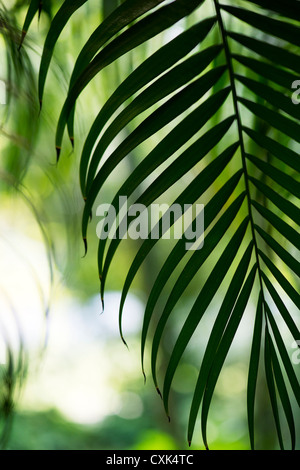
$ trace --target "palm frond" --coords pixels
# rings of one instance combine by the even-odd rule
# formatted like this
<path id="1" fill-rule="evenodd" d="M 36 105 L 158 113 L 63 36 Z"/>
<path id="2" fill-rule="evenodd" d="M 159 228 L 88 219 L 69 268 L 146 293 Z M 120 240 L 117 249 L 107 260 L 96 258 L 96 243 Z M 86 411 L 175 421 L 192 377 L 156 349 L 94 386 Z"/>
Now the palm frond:
<path id="1" fill-rule="evenodd" d="M 299 178 L 300 108 L 292 103 L 290 92 L 292 83 L 300 72 L 299 49 L 300 43 L 300 6 L 296 0 L 241 0 L 241 6 L 201 0 L 147 1 L 126 0 L 101 23 L 83 47 L 75 64 L 67 96 L 60 115 L 55 138 L 58 158 L 66 125 L 73 142 L 74 110 L 77 99 L 93 78 L 111 63 L 184 19 L 194 23 L 173 39 L 159 48 L 122 81 L 100 110 L 84 143 L 80 166 L 80 183 L 85 205 L 82 222 L 82 235 L 86 245 L 88 222 L 93 207 L 106 182 L 122 160 L 159 131 L 160 141 L 139 162 L 114 196 L 113 204 L 123 195 L 130 196 L 152 175 L 152 183 L 140 193 L 135 202 L 148 206 L 172 187 L 178 193 L 174 202 L 182 205 L 196 202 L 204 194 L 208 195 L 205 210 L 205 244 L 188 258 L 182 239 L 174 246 L 157 274 L 147 301 L 142 332 L 142 367 L 144 372 L 145 345 L 150 333 L 149 325 L 165 284 L 178 265 L 183 265 L 154 327 L 151 359 L 153 379 L 169 416 L 169 395 L 178 365 L 202 319 L 225 284 L 225 293 L 207 342 L 192 400 L 188 426 L 188 441 L 191 442 L 200 408 L 203 441 L 208 448 L 207 420 L 215 387 L 242 319 L 250 316 L 250 304 L 256 305 L 252 346 L 249 346 L 249 371 L 247 397 L 250 446 L 255 447 L 254 418 L 255 398 L 260 357 L 263 348 L 266 381 L 280 446 L 284 448 L 278 397 L 287 421 L 293 449 L 297 441 L 290 394 L 294 395 L 299 405 L 299 384 L 281 331 L 274 318 L 279 316 L 295 340 L 300 338 L 295 312 L 300 306 L 298 289 L 300 272 L 299 255 Z M 199 271 L 203 274 L 203 283 L 177 337 L 164 372 L 158 372 L 158 356 L 161 343 L 175 307 Z M 41 99 L 52 53 L 61 31 L 73 11 L 85 2 L 64 2 L 54 19 L 45 43 L 39 78 Z M 122 313 L 127 294 L 140 267 L 158 241 L 149 239 L 143 241 L 130 267 L 124 285 L 120 309 L 120 329 L 123 340 Z M 98 265 L 102 297 L 109 268 L 121 241 L 117 236 L 110 241 L 99 240 Z M 190 175 L 194 177 L 180 194 L 176 182 L 186 175 Z M 219 255 L 210 273 L 202 269 L 206 260 L 212 260 L 217 246 Z M 32 2 L 25 22 L 27 27 L 38 2 Z M 131 129 L 122 141 L 122 129 L 129 125 Z M 113 151 L 109 150 L 116 137 L 121 137 Z M 138 126 L 133 120 L 140 117 Z"/>

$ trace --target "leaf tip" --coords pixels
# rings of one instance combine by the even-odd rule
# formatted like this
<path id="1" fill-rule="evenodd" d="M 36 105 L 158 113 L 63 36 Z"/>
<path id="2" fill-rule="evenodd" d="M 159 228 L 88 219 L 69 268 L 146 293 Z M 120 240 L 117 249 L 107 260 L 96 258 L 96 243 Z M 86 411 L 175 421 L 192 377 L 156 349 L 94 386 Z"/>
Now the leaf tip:
<path id="1" fill-rule="evenodd" d="M 61 147 L 57 146 L 56 147 L 56 163 L 58 164 L 60 156 L 61 151 Z"/>
<path id="2" fill-rule="evenodd" d="M 129 349 L 128 345 L 123 335 L 122 333 L 121 335 L 121 339 L 123 343 L 126 347 L 129 351 Z"/>
<path id="3" fill-rule="evenodd" d="M 84 249 L 85 250 L 84 252 L 83 259 L 87 254 L 88 248 L 87 239 L 86 237 L 83 237 Z"/>
<path id="4" fill-rule="evenodd" d="M 38 20 L 40 20 L 41 15 L 43 7 L 43 2 L 42 0 L 39 2 L 38 13 Z"/>
<path id="5" fill-rule="evenodd" d="M 101 310 L 100 314 L 102 315 L 104 312 L 104 299 L 102 295 L 100 300 L 101 302 Z"/>

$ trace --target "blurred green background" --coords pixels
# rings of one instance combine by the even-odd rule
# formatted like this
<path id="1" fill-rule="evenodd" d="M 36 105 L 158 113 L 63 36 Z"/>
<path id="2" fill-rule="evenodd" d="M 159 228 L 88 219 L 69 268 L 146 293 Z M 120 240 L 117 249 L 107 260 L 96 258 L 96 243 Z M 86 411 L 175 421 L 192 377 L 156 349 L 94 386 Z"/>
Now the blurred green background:
<path id="1" fill-rule="evenodd" d="M 145 263 L 127 300 L 124 315 L 124 331 L 129 350 L 123 345 L 118 332 L 118 306 L 122 284 L 137 245 L 124 240 L 111 268 L 106 289 L 105 312 L 101 312 L 96 257 L 97 243 L 95 218 L 90 224 L 88 255 L 83 259 L 84 248 L 80 238 L 80 227 L 83 204 L 78 183 L 79 156 L 83 141 L 102 103 L 108 98 L 115 87 L 138 63 L 160 44 L 169 40 L 184 29 L 186 22 L 181 22 L 169 31 L 108 67 L 83 93 L 77 106 L 75 152 L 66 138 L 59 166 L 55 166 L 55 128 L 74 61 L 83 44 L 100 21 L 117 2 L 90 1 L 76 13 L 64 31 L 56 49 L 48 78 L 42 112 L 37 104 L 36 79 L 44 38 L 49 26 L 49 16 L 43 12 L 39 22 L 35 19 L 26 40 L 25 48 L 18 55 L 16 37 L 25 18 L 27 2 L 1 1 L 1 10 L 12 30 L 2 29 L 0 38 L 1 80 L 6 86 L 7 93 L 2 93 L 0 108 L 1 125 L 0 132 L 1 169 L 0 174 L 1 205 L 0 228 L 1 275 L 0 312 L 2 339 L 16 354 L 15 362 L 24 373 L 24 382 L 16 385 L 14 393 L 15 405 L 11 430 L 6 445 L 6 449 L 188 449 L 186 431 L 191 395 L 195 383 L 203 349 L 214 318 L 213 305 L 187 352 L 175 378 L 171 399 L 171 423 L 166 418 L 161 400 L 153 387 L 147 355 L 146 369 L 148 377 L 145 385 L 140 363 L 140 334 L 145 300 L 161 261 L 169 251 L 165 240 L 159 243 L 158 249 Z M 247 371 L 254 314 L 250 309 L 251 324 L 243 322 L 217 385 L 209 418 L 208 436 L 212 449 L 248 449 L 246 401 Z M 257 399 L 257 448 L 278 448 L 273 421 L 264 381 L 260 376 L 259 393 Z M 192 283 L 175 312 L 161 351 L 162 368 L 181 320 L 195 298 L 198 286 L 203 283 L 200 274 Z M 102 194 L 102 202 L 109 202 L 138 159 L 161 138 L 157 135 L 129 157 L 111 177 Z M 202 449 L 201 432 L 198 424 L 192 448 Z M 56 11 L 61 2 L 52 1 L 52 14 Z"/>

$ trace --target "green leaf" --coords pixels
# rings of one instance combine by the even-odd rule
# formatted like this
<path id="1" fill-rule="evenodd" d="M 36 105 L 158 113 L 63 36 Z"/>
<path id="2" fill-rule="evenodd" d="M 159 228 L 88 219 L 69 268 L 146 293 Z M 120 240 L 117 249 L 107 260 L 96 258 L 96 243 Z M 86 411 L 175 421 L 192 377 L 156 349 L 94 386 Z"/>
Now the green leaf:
<path id="1" fill-rule="evenodd" d="M 255 399 L 256 390 L 259 364 L 259 360 L 261 347 L 262 330 L 263 310 L 262 294 L 260 291 L 260 294 L 257 305 L 254 328 L 251 352 L 250 358 L 248 378 L 247 387 L 247 408 L 248 424 L 251 447 L 253 451 L 255 447 L 254 432 L 254 421 Z"/>
<path id="2" fill-rule="evenodd" d="M 157 51 L 132 72 L 119 86 L 116 90 L 103 106 L 95 120 L 90 130 L 83 147 L 80 164 L 80 180 L 81 190 L 84 197 L 86 196 L 85 181 L 90 156 L 94 145 L 105 125 L 113 114 L 127 99 L 165 71 L 172 66 L 191 51 L 201 41 L 205 38 L 215 22 L 215 18 L 209 18 L 195 25 L 182 33 Z M 219 53 L 222 46 L 212 46 L 200 52 L 199 57 L 203 60 L 203 64 L 207 63 L 207 66 Z"/>
<path id="3" fill-rule="evenodd" d="M 150 204 L 168 189 L 171 185 L 175 183 L 205 156 L 224 136 L 232 124 L 233 118 L 229 118 L 210 130 L 199 139 L 178 158 L 164 171 L 159 175 L 156 179 L 144 192 L 135 203 L 145 205 L 146 207 Z M 182 204 L 188 200 L 190 202 L 195 200 L 195 188 L 197 187 L 197 183 L 191 185 L 176 199 L 175 203 Z M 108 269 L 115 251 L 115 246 L 112 250 L 113 243 L 117 245 L 117 241 L 113 240 L 108 251 L 103 272 L 100 272 L 102 279 L 102 288 L 103 290 Z M 204 114 L 201 113 L 201 119 L 206 119 Z M 200 116 L 197 122 L 200 125 Z M 99 264 L 99 271 L 102 265 Z"/>
<path id="4" fill-rule="evenodd" d="M 141 2 L 138 0 L 125 0 L 118 8 L 113 10 L 110 15 L 103 20 L 86 42 L 79 55 L 74 66 L 70 81 L 69 90 L 70 90 L 82 72 L 88 65 L 100 48 L 125 27 L 141 16 L 165 1 L 166 0 L 149 0 Z M 73 108 L 68 120 L 68 131 L 69 135 L 73 140 L 74 134 L 74 117 L 75 109 Z"/>
<path id="5" fill-rule="evenodd" d="M 272 226 L 282 235 L 288 240 L 300 251 L 300 237 L 298 232 L 271 211 L 255 201 L 256 200 L 252 200 L 251 203 L 256 209 L 265 219 L 269 221 Z"/>
<path id="6" fill-rule="evenodd" d="M 144 315 L 141 344 L 142 358 L 142 367 L 143 361 L 146 337 L 153 312 L 155 306 L 158 298 L 169 278 L 178 264 L 187 253 L 185 245 L 186 241 L 183 237 L 176 245 L 166 260 L 157 277 L 149 295 Z M 237 146 L 235 145 L 227 149 L 215 160 L 208 165 L 195 179 L 188 189 L 189 190 L 191 199 L 184 194 L 178 199 L 187 200 L 192 204 L 207 190 L 225 168 L 235 153 Z M 205 209 L 205 218 L 206 230 L 213 221 L 227 200 L 220 200 L 218 192 L 207 205 Z M 181 203 L 177 200 L 174 204 Z M 155 239 L 151 247 L 155 244 Z M 122 315 L 119 317 L 121 322 Z"/>
<path id="7" fill-rule="evenodd" d="M 265 333 L 265 370 L 269 394 L 274 418 L 278 437 L 281 450 L 284 450 L 284 446 L 283 444 L 281 428 L 278 410 L 275 385 L 274 381 L 272 364 L 271 351 L 270 352 L 271 347 L 270 345 L 271 339 L 266 324 Z"/>
<path id="8" fill-rule="evenodd" d="M 257 96 L 259 96 L 264 99 L 266 103 L 268 103 L 273 106 L 279 108 L 292 117 L 299 120 L 300 118 L 300 111 L 298 107 L 294 105 L 290 97 L 285 95 L 278 91 L 274 90 L 269 86 L 252 79 L 235 74 L 236 79 L 243 84 Z M 290 87 L 292 82 L 290 82 L 289 85 Z"/>
<path id="9" fill-rule="evenodd" d="M 285 214 L 298 225 L 300 220 L 300 209 L 294 204 L 287 199 L 284 198 L 268 186 L 263 183 L 255 178 L 248 176 L 249 180 L 274 204 Z"/>
<path id="10" fill-rule="evenodd" d="M 214 360 L 228 321 L 233 309 L 240 291 L 244 282 L 250 262 L 253 249 L 253 243 L 251 242 L 244 254 L 234 274 L 220 308 L 212 329 L 204 354 L 194 393 L 190 412 L 188 428 L 188 440 L 190 444 L 192 439 L 197 416 L 212 366 Z"/>
<path id="11" fill-rule="evenodd" d="M 291 406 L 288 394 L 284 380 L 274 346 L 271 340 L 270 343 L 270 347 L 271 357 L 276 384 L 283 407 L 287 421 L 289 427 L 291 439 L 291 445 L 293 451 L 295 448 L 295 425 L 293 416 L 293 412 Z"/>
<path id="12" fill-rule="evenodd" d="M 284 163 L 292 168 L 300 173 L 300 161 L 299 156 L 297 153 L 272 139 L 268 137 L 249 128 L 244 126 L 243 129 L 249 136 L 258 145 L 269 151 L 273 155 Z"/>
<path id="13" fill-rule="evenodd" d="M 118 8 L 119 4 L 119 0 L 103 0 L 102 3 L 102 14 L 103 22 L 105 18 L 106 18 Z"/>
<path id="14" fill-rule="evenodd" d="M 282 361 L 284 366 L 291 385 L 291 387 L 294 393 L 295 398 L 300 408 L 300 386 L 287 351 L 279 330 L 276 323 L 268 304 L 266 304 L 266 310 L 267 314 L 273 333 L 280 355 Z M 299 339 L 299 332 L 298 337 Z"/>
<path id="15" fill-rule="evenodd" d="M 263 259 L 265 263 L 272 273 L 277 280 L 280 285 L 284 290 L 297 307 L 300 309 L 300 296 L 298 293 L 290 283 L 282 274 L 278 269 L 261 250 L 259 250 L 259 254 L 262 259 Z M 276 291 L 274 291 L 273 297 L 275 301 L 275 295 Z M 299 337 L 299 332 L 297 328 L 295 331 L 295 333 L 296 331 Z M 278 295 L 278 303 L 280 299 Z M 296 341 L 296 336 L 295 339 Z"/>
<path id="16" fill-rule="evenodd" d="M 78 97 L 91 80 L 102 70 L 107 66 L 123 55 L 171 26 L 190 13 L 204 1 L 202 0 L 190 0 L 188 4 L 183 0 L 176 0 L 176 1 L 163 7 L 139 21 L 106 46 L 103 50 L 99 52 L 79 76 L 70 90 L 63 106 L 58 122 L 56 136 L 56 147 L 60 150 L 64 131 L 69 115 L 73 108 Z"/>
<path id="17" fill-rule="evenodd" d="M 255 115 L 268 123 L 273 127 L 279 130 L 284 134 L 290 137 L 296 141 L 300 143 L 300 128 L 299 124 L 292 120 L 264 106 L 244 98 L 239 97 L 239 101 Z"/>
<path id="18" fill-rule="evenodd" d="M 138 0 L 126 0 L 107 17 L 103 20 L 86 42 L 76 60 L 70 81 L 70 88 L 72 87 L 82 72 L 88 65 L 95 55 L 101 48 L 105 44 L 114 36 L 131 23 L 147 12 L 164 2 L 166 0 L 149 0 L 141 2 Z"/>
<path id="19" fill-rule="evenodd" d="M 179 298 L 205 261 L 223 237 L 239 211 L 245 197 L 245 194 L 241 194 L 230 206 L 220 218 L 206 237 L 205 240 L 204 246 L 198 254 L 198 252 L 194 253 L 182 271 L 181 276 L 177 279 L 162 313 L 156 329 L 154 337 L 152 341 L 152 356 L 151 360 L 152 364 L 152 374 L 155 385 L 157 386 L 156 371 L 156 360 L 160 342 L 165 326 L 170 315 Z M 242 224 L 245 226 L 246 222 Z"/>
<path id="20" fill-rule="evenodd" d="M 287 266 L 291 269 L 300 277 L 300 263 L 288 252 L 272 237 L 267 233 L 260 227 L 258 225 L 254 224 L 254 226 L 257 231 L 260 235 L 265 241 L 276 253 L 284 262 Z"/>
<path id="21" fill-rule="evenodd" d="M 296 342 L 300 335 L 299 329 L 298 328 L 289 312 L 281 298 L 267 276 L 262 271 L 262 278 L 277 308 L 295 340 Z M 259 252 L 260 255 L 269 269 L 285 291 L 290 297 L 294 301 L 295 305 L 299 304 L 300 297 L 295 290 L 298 297 L 298 302 L 293 299 L 297 296 L 291 294 L 293 288 L 279 271 L 267 257 L 261 252 Z M 280 274 L 280 276 L 277 275 Z"/>
<path id="22" fill-rule="evenodd" d="M 233 15 L 243 21 L 255 28 L 259 29 L 264 32 L 273 36 L 277 37 L 297 46 L 300 46 L 299 28 L 295 25 L 263 15 L 252 12 L 248 10 L 225 5 L 222 5 L 222 9 Z"/>
<path id="23" fill-rule="evenodd" d="M 254 265 L 242 289 L 228 323 L 219 346 L 214 360 L 211 369 L 207 382 L 203 399 L 203 403 L 201 417 L 201 425 L 203 440 L 206 448 L 208 448 L 207 435 L 207 422 L 208 414 L 214 390 L 223 365 L 239 325 L 248 303 L 253 286 L 255 278 L 257 267 L 258 266 Z"/>
<path id="24" fill-rule="evenodd" d="M 91 160 L 87 178 L 87 194 L 89 190 L 101 159 L 104 153 L 116 135 L 135 117 L 172 92 L 186 84 L 184 79 L 182 83 L 182 76 L 188 82 L 193 76 L 193 74 L 198 75 L 203 69 L 202 61 L 200 60 L 199 69 L 196 64 L 197 58 L 193 57 L 185 63 L 178 65 L 179 70 L 173 70 L 151 85 L 124 110 L 112 123 L 107 129 L 98 143 Z M 153 113 L 148 119 L 143 121 L 148 123 L 152 121 L 153 129 L 150 131 L 153 133 L 164 126 L 193 103 L 199 99 L 218 81 L 225 71 L 225 67 L 220 67 L 210 71 L 193 82 L 173 97 L 166 103 L 162 104 L 160 108 Z M 184 73 L 181 69 L 187 66 L 189 70 Z M 140 142 L 140 137 L 138 137 L 136 147 Z M 150 137 L 148 132 L 146 138 Z M 143 136 L 143 142 L 145 137 Z"/>
<path id="25" fill-rule="evenodd" d="M 276 83 L 281 86 L 285 88 L 285 90 L 290 89 L 293 82 L 298 79 L 298 76 L 278 67 L 268 63 L 249 57 L 237 54 L 233 54 L 232 57 L 240 63 L 253 71 L 257 74 L 259 78 L 263 77 L 272 82 Z"/>
<path id="26" fill-rule="evenodd" d="M 300 198 L 300 183 L 290 176 L 270 164 L 263 161 L 252 155 L 246 154 L 247 158 L 258 168 L 265 174 L 267 175 L 297 198 Z"/>
<path id="27" fill-rule="evenodd" d="M 205 207 L 205 220 L 206 228 L 208 228 L 210 224 L 214 219 L 218 213 L 227 202 L 237 185 L 242 175 L 242 170 L 240 170 L 228 180 Z M 140 267 L 147 256 L 158 240 L 149 239 L 143 243 L 136 255 L 130 267 L 123 286 L 122 295 L 120 303 L 119 316 L 122 320 L 123 307 L 129 290 L 133 280 Z M 174 257 L 176 260 L 179 252 L 177 251 L 182 250 L 182 242 L 179 241 L 170 254 L 165 264 L 170 265 Z"/>
<path id="28" fill-rule="evenodd" d="M 281 0 L 243 0 L 245 1 L 253 3 L 265 9 L 273 11 L 278 14 L 286 17 L 291 19 L 300 21 L 300 6 L 298 1 L 292 0 L 284 0 L 284 2 Z"/>
<path id="29" fill-rule="evenodd" d="M 195 119 L 186 118 L 171 131 L 146 157 L 137 167 L 124 183 L 115 196 L 112 202 L 113 207 L 118 205 L 119 196 L 126 194 L 128 198 L 143 180 L 163 163 L 185 143 L 186 139 L 189 139 L 192 135 L 198 131 L 199 118 Z M 233 120 L 230 120 L 211 130 L 206 137 L 200 140 L 199 145 L 200 150 L 199 157 L 203 154 L 203 149 L 207 152 L 212 148 L 211 145 L 215 146 L 216 142 L 220 141 L 230 126 Z M 103 239 L 99 245 L 98 258 L 99 273 L 102 278 L 102 283 L 104 284 L 103 272 L 102 268 L 104 252 L 106 243 Z M 107 257 L 107 266 L 109 266 L 119 242 L 114 240 L 111 244 Z M 182 160 L 186 158 L 189 162 L 189 152 L 185 152 L 182 157 L 178 157 Z M 169 170 L 166 170 L 164 179 L 168 180 Z M 196 151 L 197 147 L 194 145 L 194 155 L 197 155 Z M 153 201 L 153 185 L 151 191 L 152 192 L 151 201 Z M 179 171 L 181 171 L 181 164 L 179 164 Z M 145 200 L 138 202 L 145 203 Z M 161 194 L 161 191 L 155 195 Z M 193 158 L 192 162 L 196 161 Z M 148 197 L 148 204 L 150 200 Z"/>
<path id="30" fill-rule="evenodd" d="M 218 78 L 204 76 L 184 89 L 183 91 L 176 95 L 159 109 L 153 113 L 134 130 L 119 146 L 110 156 L 104 164 L 91 185 L 87 198 L 82 219 L 82 237 L 86 237 L 87 226 L 92 207 L 97 196 L 104 183 L 119 162 L 131 151 L 161 128 L 173 120 L 190 106 L 195 96 L 201 97 Z M 225 89 L 212 96 L 192 112 L 185 120 L 184 124 L 186 131 L 182 136 L 176 137 L 180 140 L 192 137 L 210 118 L 222 105 L 228 96 L 229 90 Z M 217 126 L 217 131 L 225 129 L 225 134 L 232 123 L 232 119 L 230 118 Z M 194 154 L 194 164 L 192 165 L 187 164 L 191 168 L 197 162 Z M 214 78 L 213 82 L 207 78 Z"/>
<path id="31" fill-rule="evenodd" d="M 41 0 L 31 0 L 22 29 L 22 35 L 19 48 L 21 48 L 22 45 L 24 41 L 26 35 L 29 29 L 31 23 L 33 19 L 36 14 L 40 9 L 42 2 Z"/>
<path id="32" fill-rule="evenodd" d="M 294 71 L 299 74 L 300 72 L 300 63 L 298 55 L 295 54 L 278 46 L 269 43 L 265 41 L 261 41 L 248 36 L 228 31 L 227 34 L 228 36 L 238 42 L 252 51 L 264 57 L 274 64 L 274 63 L 278 63 L 282 66 Z"/>
<path id="33" fill-rule="evenodd" d="M 45 41 L 42 55 L 39 73 L 39 81 L 38 85 L 39 91 L 39 97 L 40 103 L 42 103 L 44 88 L 47 75 L 51 60 L 53 54 L 54 48 L 61 33 L 65 26 L 68 22 L 70 18 L 87 0 L 65 0 L 61 7 L 53 19 L 48 33 Z"/>
<path id="34" fill-rule="evenodd" d="M 250 219 L 246 217 L 234 234 L 232 238 L 222 253 L 199 294 L 180 332 L 172 352 L 165 375 L 163 391 L 163 399 L 166 412 L 169 415 L 168 405 L 168 401 L 171 384 L 179 362 L 190 340 L 210 303 L 214 297 L 233 262 L 236 255 L 236 247 L 240 246 L 245 235 Z M 181 290 L 188 284 L 183 273 L 177 283 Z M 161 336 L 162 332 L 160 321 L 155 331 Z M 209 242 L 209 235 L 206 240 L 207 245 Z M 199 260 L 194 264 L 198 267 Z M 187 277 L 190 279 L 190 272 Z M 191 264 L 187 263 L 186 267 Z M 153 349 L 154 347 L 154 339 L 153 341 Z"/>

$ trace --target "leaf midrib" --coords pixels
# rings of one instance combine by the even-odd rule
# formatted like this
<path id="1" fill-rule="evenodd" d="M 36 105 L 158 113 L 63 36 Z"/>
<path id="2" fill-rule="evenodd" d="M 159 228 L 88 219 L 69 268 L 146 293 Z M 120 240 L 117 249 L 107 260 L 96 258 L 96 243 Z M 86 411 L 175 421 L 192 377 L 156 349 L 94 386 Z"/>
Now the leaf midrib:
<path id="1" fill-rule="evenodd" d="M 264 300 L 264 292 L 262 279 L 259 253 L 252 210 L 251 198 L 247 165 L 246 153 L 243 135 L 243 127 L 239 110 L 238 99 L 235 82 L 235 75 L 232 63 L 232 57 L 227 38 L 227 33 L 223 21 L 219 0 L 214 0 L 214 3 L 216 11 L 217 21 L 220 29 L 229 76 L 231 90 L 234 110 L 234 113 L 236 117 L 241 154 L 243 173 L 244 173 L 246 197 L 251 229 L 252 237 L 254 245 L 254 250 L 258 271 L 259 282 L 263 300 Z"/>

